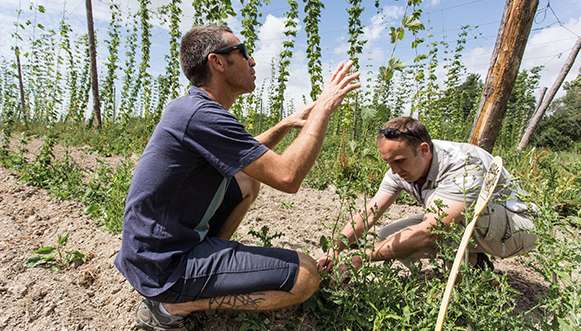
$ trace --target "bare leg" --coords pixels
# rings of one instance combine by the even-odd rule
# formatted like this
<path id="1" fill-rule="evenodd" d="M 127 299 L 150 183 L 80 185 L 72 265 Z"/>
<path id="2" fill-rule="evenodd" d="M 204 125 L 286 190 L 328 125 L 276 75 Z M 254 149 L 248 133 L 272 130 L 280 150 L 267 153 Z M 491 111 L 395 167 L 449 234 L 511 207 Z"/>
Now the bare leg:
<path id="1" fill-rule="evenodd" d="M 242 200 L 232 211 L 221 228 L 218 233 L 218 238 L 226 240 L 229 240 L 240 224 L 250 207 L 257 197 L 260 189 L 260 183 L 251 177 L 239 171 L 235 176 L 235 178 L 240 188 L 242 195 Z"/>
<path id="2" fill-rule="evenodd" d="M 294 286 L 289 292 L 283 291 L 268 291 L 203 299 L 195 301 L 175 304 L 163 304 L 166 310 L 173 315 L 187 315 L 193 312 L 197 311 L 221 309 L 255 311 L 279 309 L 298 304 L 303 302 L 313 295 L 319 287 L 320 277 L 317 271 L 316 262 L 310 257 L 299 252 L 299 267 Z"/>

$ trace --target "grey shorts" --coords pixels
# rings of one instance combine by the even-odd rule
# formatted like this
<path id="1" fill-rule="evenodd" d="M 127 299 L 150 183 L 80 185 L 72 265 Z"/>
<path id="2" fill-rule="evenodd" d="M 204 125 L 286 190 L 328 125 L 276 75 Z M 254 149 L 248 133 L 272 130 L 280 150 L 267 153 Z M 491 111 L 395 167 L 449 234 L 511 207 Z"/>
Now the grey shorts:
<path id="1" fill-rule="evenodd" d="M 166 291 L 150 299 L 160 302 L 169 303 L 177 303 L 193 301 L 200 299 L 230 295 L 244 294 L 262 291 L 290 291 L 294 285 L 299 265 L 299 258 L 297 252 L 289 249 L 257 247 L 247 246 L 234 241 L 223 240 L 216 237 L 217 231 L 231 212 L 240 202 L 242 198 L 238 185 L 234 179 L 228 188 L 222 204 L 210 221 L 210 227 L 207 237 L 194 248 L 185 259 L 185 268 L 183 276 L 171 287 Z"/>

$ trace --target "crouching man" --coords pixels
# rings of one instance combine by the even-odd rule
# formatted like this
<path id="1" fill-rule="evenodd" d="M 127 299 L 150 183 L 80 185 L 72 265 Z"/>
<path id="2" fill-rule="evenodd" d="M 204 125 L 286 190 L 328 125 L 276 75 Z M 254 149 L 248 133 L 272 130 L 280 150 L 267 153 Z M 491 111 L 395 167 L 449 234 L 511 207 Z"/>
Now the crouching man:
<path id="1" fill-rule="evenodd" d="M 464 222 L 463 214 L 467 206 L 476 201 L 486 173 L 493 159 L 489 153 L 475 145 L 448 141 L 432 140 L 424 125 L 412 117 L 398 117 L 387 122 L 377 135 L 377 147 L 381 156 L 390 166 L 376 194 L 342 230 L 342 234 L 352 244 L 374 224 L 404 190 L 428 210 L 436 210 L 438 200 L 443 203 L 445 216 L 442 221 L 447 224 Z M 503 258 L 525 253 L 533 248 L 536 240 L 532 218 L 535 206 L 526 204 L 519 199 L 519 189 L 504 168 L 492 200 L 477 222 L 475 232 L 476 246 L 470 248 L 472 263 L 481 267 L 493 265 L 484 253 Z M 391 222 L 378 230 L 378 240 L 373 248 L 367 252 L 368 260 L 375 261 L 397 259 L 407 264 L 420 258 L 433 256 L 435 252 L 435 237 L 430 230 L 437 222 L 435 213 L 429 212 Z M 325 255 L 318 260 L 318 268 L 330 270 L 334 256 Z M 348 247 L 343 241 L 337 239 L 335 255 Z M 361 267 L 362 260 L 360 256 L 354 256 L 351 261 L 355 267 Z"/>
<path id="2" fill-rule="evenodd" d="M 195 27 L 184 35 L 181 44 L 180 57 L 182 70 L 193 86 L 188 94 L 170 102 L 150 139 L 136 168 L 126 201 L 121 248 L 114 264 L 143 298 L 137 312 L 137 327 L 152 330 L 187 330 L 189 321 L 185 316 L 193 312 L 214 309 L 247 310 L 265 310 L 278 309 L 303 302 L 317 290 L 320 280 L 315 260 L 294 250 L 245 246 L 230 239 L 258 194 L 260 182 L 289 193 L 296 192 L 313 164 L 320 150 L 330 116 L 348 92 L 359 87 L 356 73 L 350 73 L 350 62 L 339 65 L 314 105 L 285 119 L 254 139 L 228 110 L 239 96 L 255 89 L 255 62 L 244 45 L 226 26 Z M 282 154 L 271 151 L 292 127 L 302 128 L 298 136 Z"/>

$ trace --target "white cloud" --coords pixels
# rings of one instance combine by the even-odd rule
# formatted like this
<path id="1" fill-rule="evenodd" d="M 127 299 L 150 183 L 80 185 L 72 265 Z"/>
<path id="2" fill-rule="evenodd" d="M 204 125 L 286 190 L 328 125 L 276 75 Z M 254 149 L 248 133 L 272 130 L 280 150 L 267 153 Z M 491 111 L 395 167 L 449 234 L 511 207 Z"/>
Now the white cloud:
<path id="1" fill-rule="evenodd" d="M 539 86 L 542 87 L 550 87 L 554 82 L 570 52 L 575 42 L 575 37 L 573 34 L 562 27 L 557 25 L 537 32 L 533 31 L 529 38 L 521 64 L 520 69 L 530 69 L 535 66 L 543 65 Z M 486 48 L 474 48 L 465 52 L 464 58 L 464 62 L 469 72 L 477 73 L 481 75 L 484 82 L 490 63 L 493 47 Z M 581 35 L 581 17 L 578 18 L 569 20 L 565 25 L 569 30 Z M 581 61 L 578 56 L 576 61 L 566 78 L 565 81 L 573 80 L 577 75 L 581 66 Z M 557 97 L 562 96 L 564 92 L 562 87 L 557 94 Z"/>
<path id="2" fill-rule="evenodd" d="M 257 79 L 257 85 L 262 84 L 262 81 L 269 79 L 271 74 L 271 64 L 272 60 L 277 58 L 281 50 L 284 37 L 284 18 L 268 15 L 264 23 L 260 28 L 258 35 L 259 40 L 256 46 L 256 50 L 253 56 L 257 63 L 255 68 Z"/>
<path id="3" fill-rule="evenodd" d="M 492 48 L 486 47 L 478 47 L 468 50 L 463 56 L 463 62 L 467 68 L 467 72 L 479 74 L 484 81 L 489 67 L 490 62 L 490 58 L 492 53 Z"/>
<path id="4" fill-rule="evenodd" d="M 6 25 L 4 29 L 6 29 L 1 41 L 0 42 L 0 57 L 9 60 L 13 60 L 13 52 L 11 51 L 12 41 L 10 35 L 14 32 L 14 27 L 11 23 L 16 21 L 16 16 L 7 15 L 0 13 L 0 21 L 5 23 Z"/>
<path id="5" fill-rule="evenodd" d="M 364 27 L 364 39 L 368 40 L 368 43 L 372 43 L 387 35 L 387 26 L 393 23 L 404 14 L 404 8 L 401 6 L 396 6 L 386 5 L 379 14 L 374 15 L 371 19 L 371 23 Z"/>
<path id="6" fill-rule="evenodd" d="M 430 6 L 433 7 L 434 7 L 440 4 L 440 0 L 430 0 Z"/>
<path id="7" fill-rule="evenodd" d="M 334 47 L 333 52 L 333 54 L 338 55 L 343 57 L 346 56 L 347 53 L 349 49 L 349 45 L 345 40 L 344 42 L 344 38 L 341 38 L 336 47 Z"/>
<path id="8" fill-rule="evenodd" d="M 544 86 L 549 87 L 552 85 L 569 55 L 576 39 L 574 35 L 562 27 L 558 26 L 545 29 L 534 34 L 530 37 L 522 61 L 521 68 L 529 69 L 535 66 L 544 65 L 540 81 L 540 87 Z M 581 16 L 566 22 L 566 27 L 579 35 L 581 34 Z M 580 57 L 577 57 L 576 61 L 566 77 L 565 82 L 575 78 L 579 72 L 581 65 Z M 559 95 L 563 94 L 563 89 L 561 89 Z"/>

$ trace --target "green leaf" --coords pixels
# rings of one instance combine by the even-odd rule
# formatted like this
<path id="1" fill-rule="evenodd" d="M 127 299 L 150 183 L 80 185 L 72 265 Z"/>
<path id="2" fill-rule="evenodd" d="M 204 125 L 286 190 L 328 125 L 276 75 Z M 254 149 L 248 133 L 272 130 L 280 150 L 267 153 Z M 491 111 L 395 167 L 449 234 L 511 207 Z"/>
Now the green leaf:
<path id="1" fill-rule="evenodd" d="M 399 59 L 394 57 L 390 59 L 388 63 L 388 67 L 391 68 L 396 71 L 402 71 L 405 67 L 405 63 Z"/>
<path id="2" fill-rule="evenodd" d="M 68 265 L 75 264 L 79 265 L 85 263 L 87 259 L 86 255 L 81 252 L 77 250 L 73 250 L 75 251 L 70 251 L 66 253 L 65 257 L 65 261 L 66 261 Z"/>
<path id="3" fill-rule="evenodd" d="M 64 234 L 60 235 L 59 234 L 58 241 L 58 245 L 62 247 L 63 246 L 68 242 L 69 234 L 65 232 Z"/>
<path id="4" fill-rule="evenodd" d="M 41 13 L 45 13 L 46 10 L 44 6 L 43 5 L 39 5 L 38 7 L 38 11 Z"/>
<path id="5" fill-rule="evenodd" d="M 46 262 L 41 255 L 35 255 L 30 257 L 26 260 L 26 261 L 25 265 L 30 268 L 35 267 L 39 265 L 45 264 Z"/>
<path id="6" fill-rule="evenodd" d="M 320 237 L 319 244 L 324 253 L 327 253 L 331 247 L 331 241 L 328 236 L 323 235 Z"/>
<path id="7" fill-rule="evenodd" d="M 48 254 L 52 253 L 55 249 L 55 247 L 51 246 L 44 246 L 39 248 L 38 248 L 34 250 L 33 249 L 33 253 L 38 254 L 45 255 L 43 254 Z"/>

